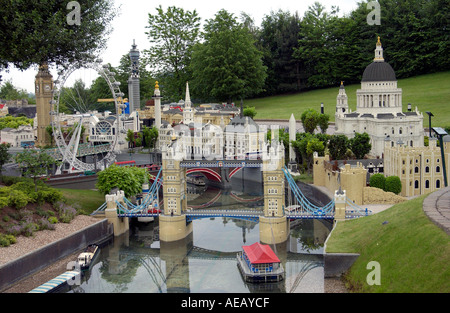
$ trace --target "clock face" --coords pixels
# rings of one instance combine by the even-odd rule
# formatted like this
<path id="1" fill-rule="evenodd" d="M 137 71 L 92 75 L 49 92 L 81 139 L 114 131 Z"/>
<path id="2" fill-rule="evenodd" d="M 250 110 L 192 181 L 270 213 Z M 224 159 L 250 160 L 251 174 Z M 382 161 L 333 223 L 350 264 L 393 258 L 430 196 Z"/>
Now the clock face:
<path id="1" fill-rule="evenodd" d="M 44 87 L 44 90 L 47 92 L 49 92 L 51 89 L 50 85 L 46 84 Z"/>
<path id="2" fill-rule="evenodd" d="M 38 93 L 40 88 L 39 89 L 39 84 L 36 84 L 35 89 L 36 89 L 36 93 Z"/>

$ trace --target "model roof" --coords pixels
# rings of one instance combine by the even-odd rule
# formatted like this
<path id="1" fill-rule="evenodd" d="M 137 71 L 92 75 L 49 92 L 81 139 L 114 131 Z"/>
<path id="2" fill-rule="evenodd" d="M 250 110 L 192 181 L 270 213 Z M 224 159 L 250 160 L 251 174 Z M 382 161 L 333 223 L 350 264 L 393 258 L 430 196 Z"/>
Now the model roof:
<path id="1" fill-rule="evenodd" d="M 263 245 L 257 242 L 249 246 L 243 246 L 243 249 L 245 253 L 249 259 L 252 264 L 271 263 L 280 263 L 280 261 L 271 248 L 267 245 Z"/>

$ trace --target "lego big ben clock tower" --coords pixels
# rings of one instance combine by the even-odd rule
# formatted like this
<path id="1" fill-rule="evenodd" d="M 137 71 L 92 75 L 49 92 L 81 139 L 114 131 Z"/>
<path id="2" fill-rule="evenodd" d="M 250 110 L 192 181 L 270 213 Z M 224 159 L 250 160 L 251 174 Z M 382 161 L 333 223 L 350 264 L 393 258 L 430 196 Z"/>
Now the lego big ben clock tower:
<path id="1" fill-rule="evenodd" d="M 35 79 L 36 108 L 37 114 L 37 140 L 36 145 L 42 147 L 50 144 L 50 139 L 49 135 L 46 131 L 46 127 L 50 125 L 50 114 L 51 106 L 50 102 L 53 98 L 52 92 L 53 90 L 53 83 L 52 76 L 49 71 L 47 63 L 45 63 L 39 67 L 39 71 Z"/>

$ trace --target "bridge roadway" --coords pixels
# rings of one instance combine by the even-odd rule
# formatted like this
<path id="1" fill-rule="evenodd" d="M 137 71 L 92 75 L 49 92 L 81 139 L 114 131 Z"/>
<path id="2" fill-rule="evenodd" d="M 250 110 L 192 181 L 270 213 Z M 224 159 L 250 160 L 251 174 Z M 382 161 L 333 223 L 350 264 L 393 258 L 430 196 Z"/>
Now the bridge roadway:
<path id="1" fill-rule="evenodd" d="M 216 217 L 225 217 L 248 220 L 255 222 L 259 222 L 259 217 L 264 216 L 264 212 L 260 209 L 234 210 L 218 209 L 216 210 L 192 210 L 184 212 L 182 215 L 185 215 L 188 222 L 198 219 Z M 329 213 L 320 215 L 306 212 L 288 212 L 285 216 L 289 219 L 334 219 L 334 212 Z M 159 217 L 160 213 L 119 213 L 117 217 L 127 217 L 131 218 L 142 217 Z"/>

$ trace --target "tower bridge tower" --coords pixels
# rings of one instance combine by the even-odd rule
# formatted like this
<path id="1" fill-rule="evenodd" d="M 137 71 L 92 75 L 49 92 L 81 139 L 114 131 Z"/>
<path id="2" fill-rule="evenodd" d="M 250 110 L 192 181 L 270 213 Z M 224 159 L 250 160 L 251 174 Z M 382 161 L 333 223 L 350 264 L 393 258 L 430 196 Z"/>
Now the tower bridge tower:
<path id="1" fill-rule="evenodd" d="M 276 145 L 269 148 L 269 152 L 263 154 L 263 165 L 264 203 L 264 216 L 259 217 L 260 241 L 267 244 L 276 244 L 284 242 L 287 240 L 289 233 L 289 222 L 286 217 L 284 209 L 285 205 L 285 183 L 284 174 L 282 170 L 285 164 L 285 153 L 283 143 L 277 143 Z"/>
<path id="2" fill-rule="evenodd" d="M 186 224 L 186 216 L 181 214 L 187 209 L 186 184 L 186 168 L 182 168 L 180 164 L 182 160 L 181 147 L 175 139 L 169 147 L 163 147 L 162 156 L 162 175 L 164 183 L 163 187 L 164 209 L 164 214 L 159 216 L 160 230 L 160 239 L 167 242 L 180 240 L 186 238 L 192 231 L 192 223 Z"/>

